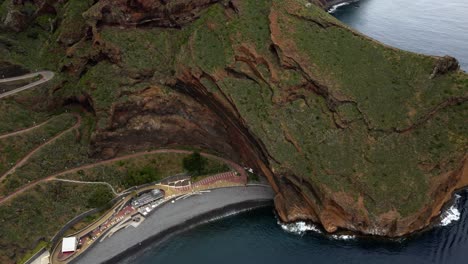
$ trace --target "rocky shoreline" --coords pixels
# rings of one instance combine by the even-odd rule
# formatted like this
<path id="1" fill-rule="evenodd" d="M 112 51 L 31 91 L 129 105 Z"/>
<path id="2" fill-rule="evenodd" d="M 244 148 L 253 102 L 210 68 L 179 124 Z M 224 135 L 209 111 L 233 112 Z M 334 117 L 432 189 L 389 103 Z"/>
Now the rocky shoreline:
<path id="1" fill-rule="evenodd" d="M 174 203 L 169 202 L 157 209 L 136 228 L 130 227 L 120 231 L 102 242 L 98 243 L 76 259 L 70 263 L 115 263 L 120 260 L 134 254 L 145 247 L 156 242 L 160 242 L 170 237 L 175 235 L 211 220 L 241 212 L 247 210 L 273 205 L 273 191 L 270 187 L 261 185 L 250 185 L 245 187 L 233 187 L 216 189 L 202 195 L 197 195 L 184 199 L 179 200 Z"/>
<path id="2" fill-rule="evenodd" d="M 31 38 L 22 48 L 6 48 L 6 54 L 27 69 L 36 63 L 42 68 L 56 69 L 61 81 L 51 87 L 50 109 L 79 104 L 95 117 L 88 153 L 95 159 L 109 159 L 127 153 L 159 148 L 187 147 L 219 154 L 266 177 L 276 193 L 275 208 L 283 222 L 309 221 L 321 224 L 327 232 L 333 233 L 343 229 L 374 236 L 397 237 L 418 231 L 428 226 L 457 188 L 468 186 L 468 166 L 464 142 L 466 131 L 462 117 L 465 111 L 467 75 L 459 71 L 455 60 L 411 53 L 384 45 L 350 28 L 322 10 L 350 1 L 337 0 L 231 1 L 207 0 L 134 0 L 99 0 L 73 7 L 63 6 L 62 1 L 52 0 L 45 6 L 37 6 L 35 14 L 47 14 L 55 18 L 58 37 L 48 31 L 46 26 L 18 1 L 10 1 L 8 21 L 3 26 L 11 31 L 12 41 L 19 33 L 28 36 L 28 26 L 43 27 L 43 37 L 58 39 L 52 46 Z M 44 49 L 39 57 L 32 51 L 21 54 L 16 50 L 28 50 L 33 44 Z M 49 66 L 50 58 L 41 54 L 56 54 Z"/>
<path id="3" fill-rule="evenodd" d="M 354 2 L 358 2 L 360 0 L 316 0 L 317 3 L 318 1 L 318 5 L 322 7 L 325 11 L 330 12 L 333 8 L 343 4 L 349 4 Z"/>

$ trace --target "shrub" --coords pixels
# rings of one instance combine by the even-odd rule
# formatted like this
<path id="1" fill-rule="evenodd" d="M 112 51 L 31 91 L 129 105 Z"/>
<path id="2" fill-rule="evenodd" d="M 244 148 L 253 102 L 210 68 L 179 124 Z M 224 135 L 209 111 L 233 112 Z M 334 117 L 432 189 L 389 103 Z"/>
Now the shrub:
<path id="1" fill-rule="evenodd" d="M 113 196 L 111 192 L 108 190 L 104 188 L 99 188 L 95 190 L 94 190 L 92 194 L 88 199 L 87 203 L 87 207 L 92 208 L 101 208 L 105 206 L 108 202 L 112 200 Z"/>
<path id="2" fill-rule="evenodd" d="M 146 167 L 135 169 L 136 168 L 129 169 L 127 174 L 124 178 L 123 181 L 123 185 L 127 188 L 144 184 L 156 181 L 160 178 L 160 175 L 156 168 L 152 166 L 144 166 Z"/>
<path id="3" fill-rule="evenodd" d="M 201 156 L 199 152 L 195 152 L 183 159 L 183 166 L 186 171 L 194 176 L 203 174 L 207 163 L 207 159 Z"/>

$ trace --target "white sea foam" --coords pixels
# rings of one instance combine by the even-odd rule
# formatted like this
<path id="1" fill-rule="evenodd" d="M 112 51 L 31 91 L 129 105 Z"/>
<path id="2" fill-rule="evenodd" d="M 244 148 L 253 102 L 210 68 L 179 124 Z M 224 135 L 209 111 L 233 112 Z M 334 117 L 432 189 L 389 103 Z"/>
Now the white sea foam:
<path id="1" fill-rule="evenodd" d="M 284 231 L 303 236 L 306 232 L 310 232 L 309 231 L 321 234 L 323 233 L 316 225 L 301 221 L 296 222 L 287 224 L 283 223 L 278 220 L 278 223 Z M 330 238 L 336 240 L 352 240 L 356 239 L 356 236 L 352 235 L 335 235 L 337 234 L 328 236 Z"/>
<path id="2" fill-rule="evenodd" d="M 335 240 L 352 240 L 356 239 L 356 236 L 352 235 L 331 235 L 331 238 Z"/>
<path id="3" fill-rule="evenodd" d="M 440 226 L 445 226 L 449 225 L 454 222 L 458 221 L 460 218 L 460 212 L 457 207 L 458 207 L 458 203 L 461 196 L 457 194 L 455 194 L 454 204 L 444 212 L 441 215 Z"/>
<path id="4" fill-rule="evenodd" d="M 278 224 L 282 227 L 281 228 L 287 232 L 295 234 L 302 235 L 306 233 L 308 231 L 312 231 L 318 233 L 322 233 L 318 227 L 312 224 L 307 223 L 302 221 L 291 223 L 286 224 L 279 221 L 278 220 Z"/>
<path id="5" fill-rule="evenodd" d="M 353 0 L 355 1 L 350 1 L 341 3 L 336 5 L 334 5 L 328 9 L 328 13 L 332 14 L 333 13 L 337 11 L 337 9 L 343 6 L 345 6 L 358 1 L 359 0 Z"/>
<path id="6" fill-rule="evenodd" d="M 446 226 L 452 223 L 453 222 L 458 221 L 460 218 L 460 212 L 455 206 L 451 206 L 442 216 L 441 222 L 440 225 L 442 226 Z"/>

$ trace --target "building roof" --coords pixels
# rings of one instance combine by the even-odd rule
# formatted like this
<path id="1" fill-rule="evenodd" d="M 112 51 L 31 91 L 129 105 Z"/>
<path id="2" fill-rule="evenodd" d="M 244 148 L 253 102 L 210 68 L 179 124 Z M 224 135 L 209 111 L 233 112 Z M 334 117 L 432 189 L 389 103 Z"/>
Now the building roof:
<path id="1" fill-rule="evenodd" d="M 159 189 L 155 189 L 151 191 L 152 195 L 157 196 L 162 194 L 161 190 Z"/>
<path id="2" fill-rule="evenodd" d="M 164 193 L 160 190 L 159 189 L 155 189 L 150 192 L 143 194 L 137 198 L 136 198 L 132 201 L 132 205 L 138 207 L 151 203 L 164 197 Z"/>
<path id="3" fill-rule="evenodd" d="M 72 252 L 76 251 L 77 244 L 77 240 L 76 237 L 65 237 L 67 238 L 63 238 L 62 245 L 62 252 Z"/>

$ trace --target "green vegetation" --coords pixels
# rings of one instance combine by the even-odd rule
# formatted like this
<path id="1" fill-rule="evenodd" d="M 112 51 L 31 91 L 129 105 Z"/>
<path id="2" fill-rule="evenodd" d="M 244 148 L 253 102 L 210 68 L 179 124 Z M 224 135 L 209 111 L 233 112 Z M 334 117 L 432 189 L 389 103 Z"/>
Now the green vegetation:
<path id="1" fill-rule="evenodd" d="M 116 134 L 127 129 L 146 129 L 145 125 L 125 118 L 146 115 L 165 116 L 168 111 L 166 105 L 154 106 L 150 97 L 162 97 L 177 100 L 178 84 L 184 84 L 189 92 L 204 95 L 196 101 L 207 105 L 208 100 L 217 99 L 226 112 L 232 112 L 265 149 L 272 171 L 291 180 L 303 193 L 313 199 L 315 191 L 328 198 L 340 191 L 355 199 L 362 196 L 371 221 L 377 221 L 382 214 L 395 209 L 404 219 L 433 201 L 430 191 L 441 175 L 456 169 L 467 152 L 468 140 L 468 127 L 464 125 L 468 110 L 467 102 L 451 103 L 467 97 L 468 78 L 465 73 L 453 71 L 430 78 L 435 65 L 440 62 L 437 58 L 415 54 L 384 46 L 355 32 L 305 0 L 236 1 L 237 15 L 220 3 L 207 6 L 198 19 L 180 28 L 144 27 L 129 28 L 106 24 L 105 19 L 96 25 L 95 32 L 89 28 L 100 15 L 87 11 L 94 1 L 60 1 L 56 4 L 57 14 L 40 15 L 20 33 L 0 31 L 0 60 L 21 65 L 29 69 L 50 69 L 59 72 L 51 83 L 33 91 L 28 91 L 0 101 L 0 134 L 27 128 L 53 117 L 49 123 L 40 129 L 0 141 L 0 173 L 41 143 L 41 139 L 49 139 L 69 127 L 74 120 L 68 115 L 62 115 L 64 99 L 90 97 L 95 114 L 83 115 L 81 128 L 67 133 L 35 154 L 22 166 L 0 183 L 0 196 L 7 195 L 29 183 L 67 170 L 99 161 L 90 156 L 101 146 L 94 145 L 106 134 Z M 0 220 L 5 224 L 0 231 L 0 262 L 8 262 L 36 246 L 33 242 L 41 238 L 48 238 L 66 221 L 91 207 L 102 206 L 111 196 L 107 187 L 54 183 L 39 186 L 0 208 Z M 196 152 L 191 155 L 162 153 L 102 164 L 62 176 L 67 179 L 108 182 L 118 191 L 186 171 L 198 177 L 229 170 L 225 163 L 205 158 Z M 33 3 L 11 7 L 9 1 L 0 2 L 0 17 L 4 17 L 10 7 L 26 13 L 36 12 Z M 141 94 L 147 87 L 164 87 L 162 92 Z M 190 106 L 173 115 L 182 120 L 187 118 L 185 112 Z M 194 142 L 198 146 L 213 146 L 216 142 Z M 258 180 L 256 175 L 248 175 L 251 181 Z M 232 138 L 230 144 L 244 144 Z M 219 120 L 206 120 L 209 125 Z M 13 258 L 6 251 L 17 253 Z"/>
<path id="2" fill-rule="evenodd" d="M 112 199 L 115 196 L 107 189 L 101 188 L 93 191 L 90 197 L 88 198 L 87 203 L 87 207 L 92 208 L 102 208 L 109 204 L 109 203 Z"/>
<path id="3" fill-rule="evenodd" d="M 205 171 L 205 167 L 207 163 L 207 159 L 206 158 L 201 156 L 199 152 L 194 152 L 194 153 L 183 159 L 183 166 L 186 171 L 191 174 L 195 176 L 200 175 Z"/>
<path id="4" fill-rule="evenodd" d="M 38 111 L 27 106 L 28 102 L 20 103 L 15 101 L 10 98 L 3 98 L 0 102 L 0 112 L 2 113 L 0 116 L 0 134 L 5 134 L 30 127 L 47 120 L 48 116 L 47 112 Z"/>
<path id="5" fill-rule="evenodd" d="M 231 169 L 226 164 L 221 162 L 204 157 L 198 152 L 196 151 L 191 154 L 185 157 L 182 162 L 183 168 L 187 172 L 192 176 L 194 181 L 198 180 L 203 176 L 207 176 L 218 173 L 229 171 Z"/>
<path id="6" fill-rule="evenodd" d="M 63 114 L 52 119 L 42 126 L 30 131 L 10 137 L 0 139 L 0 175 L 4 173 L 22 158 L 35 149 L 48 141 L 63 131 L 71 127 L 77 119 L 74 116 L 69 114 Z"/>
<path id="7" fill-rule="evenodd" d="M 133 168 L 128 171 L 123 180 L 123 185 L 127 188 L 129 188 L 133 186 L 138 186 L 144 184 L 153 182 L 159 179 L 160 179 L 160 174 L 156 169 L 155 167 L 150 166 L 146 166 L 142 168 Z"/>
<path id="8" fill-rule="evenodd" d="M 40 240 L 38 244 L 34 249 L 30 250 L 25 254 L 23 256 L 19 261 L 18 263 L 22 264 L 25 263 L 38 252 L 43 249 L 48 247 L 49 243 L 45 241 L 41 240 Z"/>
<path id="9" fill-rule="evenodd" d="M 93 0 L 82 0 L 80 1 L 67 1 L 63 9 L 62 8 L 63 13 L 59 15 L 61 15 L 63 19 L 61 26 L 57 32 L 55 32 L 55 35 L 58 36 L 58 41 L 59 41 L 67 45 L 73 44 L 79 41 L 84 35 L 86 28 L 86 24 L 82 14 L 93 4 Z"/>
<path id="10" fill-rule="evenodd" d="M 427 195 L 432 178 L 455 168 L 466 151 L 466 128 L 447 124 L 462 122 L 457 120 L 468 111 L 462 106 L 450 106 L 439 112 L 422 126 L 417 127 L 405 134 L 394 131 L 407 128 L 420 120 L 439 104 L 455 96 L 466 96 L 466 77 L 456 72 L 429 79 L 437 59 L 383 46 L 352 31 L 314 6 L 306 8 L 305 1 L 295 0 L 279 1 L 242 1 L 238 7 L 244 11 L 242 18 L 224 23 L 223 9 L 215 5 L 207 11 L 208 15 L 193 23 L 191 40 L 179 54 L 179 63 L 195 65 L 213 76 L 219 76 L 218 71 L 227 65 L 248 77 L 227 75 L 217 80 L 215 84 L 207 80 L 203 82 L 209 91 L 232 100 L 251 131 L 262 140 L 269 154 L 280 163 L 270 162 L 278 174 L 294 174 L 304 179 L 324 193 L 342 191 L 353 195 L 366 197 L 365 204 L 372 218 L 395 208 L 404 217 L 413 213 L 432 200 Z M 276 56 L 269 48 L 272 43 L 270 32 L 262 33 L 260 23 L 252 23 L 248 13 L 256 14 L 256 21 L 269 20 L 270 8 L 277 13 L 273 21 L 266 21 L 265 24 L 276 23 L 279 32 L 275 32 Z M 230 55 L 249 57 L 246 53 L 234 51 L 239 43 L 266 60 L 269 67 L 264 63 L 249 64 L 241 62 L 232 63 Z M 312 79 L 327 92 L 315 93 L 309 89 L 295 88 L 294 93 L 299 99 L 288 100 L 288 89 L 306 84 Z M 297 65 L 290 69 L 279 68 L 275 63 L 292 57 Z M 426 171 L 421 168 L 422 163 L 445 165 L 442 169 Z M 298 183 L 305 194 L 309 193 L 308 186 Z M 211 43 L 217 47 L 212 54 L 208 54 L 207 49 L 212 49 Z M 278 76 L 279 82 L 274 80 L 274 70 Z"/>
<path id="11" fill-rule="evenodd" d="M 150 154 L 135 158 L 127 159 L 101 165 L 61 176 L 60 178 L 84 181 L 106 182 L 110 184 L 119 192 L 131 187 L 153 182 L 173 175 L 181 173 L 185 170 L 183 166 L 183 160 L 189 156 L 187 154 L 169 153 L 158 153 L 156 154 Z M 229 167 L 225 164 L 217 160 L 211 159 L 206 159 L 203 175 L 209 175 L 221 172 L 229 171 Z"/>
<path id="12" fill-rule="evenodd" d="M 78 171 L 78 172 L 65 175 L 60 178 L 62 178 L 85 181 L 107 182 L 110 184 L 119 192 L 133 186 L 151 182 L 179 173 L 183 171 L 181 164 L 182 160 L 185 155 L 172 153 L 162 153 L 158 154 L 150 154 L 135 158 L 127 159 L 107 164 L 99 165 L 93 168 Z"/>
<path id="13" fill-rule="evenodd" d="M 104 186 L 76 184 L 57 182 L 50 182 L 52 183 L 42 184 L 37 186 L 32 190 L 20 195 L 11 201 L 4 205 L 0 206 L 0 221 L 2 224 L 0 231 L 0 263 L 9 263 L 13 260 L 19 260 L 28 250 L 32 250 L 38 246 L 38 241 L 49 241 L 56 232 L 66 223 L 78 215 L 92 208 L 87 206 L 87 202 L 96 190 L 102 190 L 102 193 L 110 192 L 108 187 Z M 11 260 L 8 256 L 13 256 Z"/>
<path id="14" fill-rule="evenodd" d="M 65 170 L 91 163 L 96 160 L 89 157 L 88 153 L 89 135 L 78 134 L 76 130 L 72 130 L 67 132 L 49 144 L 45 145 L 32 156 L 27 161 L 24 165 L 16 169 L 15 172 L 7 176 L 0 184 L 0 192 L 2 195 L 6 195 L 26 184 L 32 181 L 44 178 Z M 86 126 L 87 124 L 83 122 L 82 126 Z"/>
<path id="15" fill-rule="evenodd" d="M 79 231 L 98 220 L 104 214 L 108 211 L 104 210 L 103 210 L 96 213 L 89 215 L 88 215 L 82 220 L 77 223 L 71 227 L 65 232 L 64 236 L 68 236 L 74 234 Z M 103 209 L 107 209 L 105 206 Z"/>
<path id="16" fill-rule="evenodd" d="M 257 174 L 249 172 L 247 172 L 248 174 L 248 181 L 251 182 L 259 182 L 260 180 L 259 176 Z"/>

